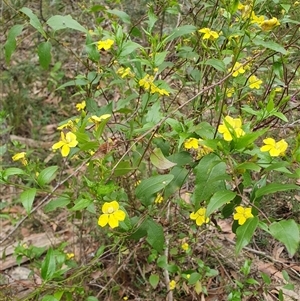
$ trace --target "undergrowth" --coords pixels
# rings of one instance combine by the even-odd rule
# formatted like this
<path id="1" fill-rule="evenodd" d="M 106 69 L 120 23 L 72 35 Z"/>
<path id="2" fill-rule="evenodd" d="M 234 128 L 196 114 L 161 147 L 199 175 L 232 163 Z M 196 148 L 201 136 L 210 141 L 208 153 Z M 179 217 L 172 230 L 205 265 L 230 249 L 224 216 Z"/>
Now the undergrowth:
<path id="1" fill-rule="evenodd" d="M 126 1 L 98 4 L 86 2 L 75 3 L 78 14 L 66 13 L 66 7 L 60 6 L 62 13 L 53 15 L 50 6 L 44 11 L 23 7 L 17 10 L 6 0 L 12 18 L 4 46 L 6 65 L 2 80 L 7 86 L 1 117 L 3 135 L 1 181 L 2 187 L 15 188 L 13 199 L 3 201 L 1 219 L 12 221 L 11 207 L 21 204 L 23 209 L 10 231 L 1 236 L 1 243 L 6 243 L 28 220 L 34 233 L 34 217 L 41 232 L 52 233 L 54 240 L 65 234 L 63 241 L 46 246 L 37 246 L 20 241 L 14 250 L 17 265 L 29 259 L 31 290 L 19 300 L 55 301 L 60 300 L 198 300 L 215 296 L 220 300 L 261 300 L 273 294 L 273 274 L 260 269 L 257 259 L 245 256 L 245 249 L 272 261 L 271 257 L 259 249 L 266 238 L 283 245 L 286 258 L 297 258 L 300 238 L 299 231 L 298 181 L 300 173 L 299 164 L 300 160 L 297 107 L 299 76 L 299 2 L 281 4 L 277 1 L 204 1 L 147 1 L 139 10 L 131 9 Z M 278 291 L 278 300 L 284 300 L 284 289 L 294 289 L 289 273 L 282 271 L 283 286 Z M 30 58 L 33 64 L 19 56 L 22 47 L 30 47 Z M 11 286 L 5 287 L 6 300 L 15 300 Z M 271 199 L 279 206 L 277 210 L 266 206 Z M 282 203 L 289 204 L 287 215 L 280 211 Z M 7 130 L 14 134 L 12 143 L 8 142 Z M 13 160 L 8 162 L 7 153 Z"/>

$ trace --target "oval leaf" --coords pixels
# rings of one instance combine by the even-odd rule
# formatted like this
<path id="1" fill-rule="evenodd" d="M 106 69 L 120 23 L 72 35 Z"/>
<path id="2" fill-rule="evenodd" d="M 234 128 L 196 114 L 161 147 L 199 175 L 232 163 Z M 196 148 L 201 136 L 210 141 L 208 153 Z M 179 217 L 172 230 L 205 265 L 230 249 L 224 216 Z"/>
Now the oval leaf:
<path id="1" fill-rule="evenodd" d="M 38 47 L 38 53 L 40 65 L 45 69 L 48 69 L 49 66 L 51 61 L 51 44 L 48 40 L 47 42 L 42 42 Z"/>
<path id="2" fill-rule="evenodd" d="M 151 276 L 150 274 L 149 281 L 150 284 L 155 290 L 159 282 L 159 275 L 155 274 L 152 274 Z"/>
<path id="3" fill-rule="evenodd" d="M 225 204 L 229 202 L 235 198 L 236 194 L 237 193 L 227 190 L 223 190 L 221 191 L 217 191 L 212 197 L 209 202 L 207 207 L 206 214 L 208 216 Z"/>
<path id="4" fill-rule="evenodd" d="M 257 227 L 259 222 L 258 217 L 254 217 L 247 220 L 243 225 L 238 227 L 236 232 L 237 238 L 236 243 L 236 247 L 235 252 L 236 250 L 236 255 L 238 255 L 244 246 L 245 247 L 250 242 Z"/>
<path id="5" fill-rule="evenodd" d="M 152 164 L 156 167 L 160 169 L 168 169 L 178 164 L 172 162 L 165 158 L 161 150 L 162 149 L 156 148 L 150 156 L 150 160 Z"/>
<path id="6" fill-rule="evenodd" d="M 47 36 L 37 16 L 33 13 L 31 9 L 24 7 L 23 8 L 19 10 L 30 18 L 30 24 L 40 33 L 46 38 Z"/>
<path id="7" fill-rule="evenodd" d="M 42 263 L 41 270 L 41 276 L 43 280 L 51 280 L 52 277 L 56 269 L 56 266 L 55 255 L 52 248 L 50 248 L 47 252 L 46 256 Z"/>
<path id="8" fill-rule="evenodd" d="M 40 186 L 45 186 L 43 185 L 48 184 L 56 177 L 56 173 L 58 169 L 58 166 L 50 166 L 41 171 L 39 175 L 38 176 L 37 181 Z"/>
<path id="9" fill-rule="evenodd" d="M 255 198 L 258 198 L 262 196 L 278 192 L 279 191 L 287 191 L 291 190 L 300 189 L 300 186 L 293 184 L 286 184 L 276 183 L 272 183 L 258 189 L 257 190 L 255 194 Z"/>
<path id="10" fill-rule="evenodd" d="M 284 244 L 286 247 L 291 256 L 293 256 L 296 252 L 299 247 L 300 241 L 299 227 L 298 226 L 294 220 L 290 219 L 291 220 L 282 220 L 279 222 L 275 222 L 271 224 L 269 228 L 272 235 L 275 238 Z"/>
<path id="11" fill-rule="evenodd" d="M 28 215 L 31 212 L 32 206 L 36 193 L 36 189 L 35 188 L 31 188 L 21 193 L 20 198 L 20 200 Z"/>
<path id="12" fill-rule="evenodd" d="M 135 192 L 137 197 L 138 198 L 139 198 L 144 205 L 147 206 L 151 204 L 152 195 L 162 190 L 163 189 L 173 180 L 174 176 L 172 175 L 157 175 L 159 176 L 154 176 L 144 180 L 138 185 Z"/>
<path id="13" fill-rule="evenodd" d="M 80 199 L 80 200 L 76 202 L 76 204 L 69 210 L 73 210 L 75 211 L 84 209 L 88 207 L 93 201 L 89 199 Z"/>
<path id="14" fill-rule="evenodd" d="M 10 63 L 10 59 L 12 55 L 16 48 L 16 37 L 21 34 L 24 26 L 22 25 L 15 25 L 9 30 L 7 40 L 4 45 L 5 53 L 5 57 L 7 65 L 8 64 Z"/>
<path id="15" fill-rule="evenodd" d="M 67 28 L 72 29 L 86 33 L 88 32 L 84 27 L 75 20 L 69 15 L 64 16 L 58 15 L 56 15 L 48 19 L 48 21 L 46 22 L 54 31 L 65 29 Z"/>

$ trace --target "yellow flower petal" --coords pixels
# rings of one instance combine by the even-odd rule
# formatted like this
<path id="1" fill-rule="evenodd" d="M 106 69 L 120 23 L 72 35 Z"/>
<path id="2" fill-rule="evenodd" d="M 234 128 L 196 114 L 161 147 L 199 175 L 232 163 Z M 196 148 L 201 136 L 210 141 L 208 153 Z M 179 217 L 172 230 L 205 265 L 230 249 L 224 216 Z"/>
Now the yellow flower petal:
<path id="1" fill-rule="evenodd" d="M 70 152 L 70 147 L 66 144 L 64 144 L 61 149 L 61 153 L 63 157 L 67 157 Z"/>
<path id="2" fill-rule="evenodd" d="M 98 220 L 98 225 L 102 227 L 105 227 L 107 225 L 108 221 L 108 219 L 109 215 L 107 214 L 104 214 L 100 215 L 100 216 Z"/>

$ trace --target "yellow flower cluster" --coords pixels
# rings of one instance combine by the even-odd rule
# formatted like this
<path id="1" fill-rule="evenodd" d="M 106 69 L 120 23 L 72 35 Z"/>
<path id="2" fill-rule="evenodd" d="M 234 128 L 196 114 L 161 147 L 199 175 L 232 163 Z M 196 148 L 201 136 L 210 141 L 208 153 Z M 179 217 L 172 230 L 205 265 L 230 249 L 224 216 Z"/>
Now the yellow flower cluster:
<path id="1" fill-rule="evenodd" d="M 245 73 L 246 70 L 244 66 L 242 66 L 242 64 L 238 62 L 236 62 L 233 67 L 228 69 L 228 71 L 233 72 L 232 75 L 233 77 L 237 77 L 240 73 L 241 74 Z"/>
<path id="2" fill-rule="evenodd" d="M 169 92 L 164 89 L 161 89 L 156 86 L 153 81 L 154 81 L 154 77 L 149 75 L 150 74 L 146 74 L 146 76 L 140 80 L 139 81 L 139 86 L 144 88 L 146 91 L 150 91 L 151 94 L 153 94 L 157 93 L 163 96 L 164 95 L 169 96 Z"/>
<path id="3" fill-rule="evenodd" d="M 219 125 L 218 130 L 219 133 L 223 134 L 223 137 L 225 141 L 232 141 L 234 135 L 237 139 L 238 138 L 242 136 L 246 134 L 245 133 L 242 129 L 242 122 L 241 118 L 233 118 L 229 116 L 226 116 L 224 119 L 223 124 Z"/>
<path id="4" fill-rule="evenodd" d="M 159 204 L 163 202 L 163 196 L 159 193 L 158 193 L 154 201 L 154 203 Z"/>
<path id="5" fill-rule="evenodd" d="M 110 39 L 105 39 L 107 40 L 99 41 L 97 42 L 97 46 L 98 50 L 108 50 L 113 46 L 114 42 L 114 41 Z"/>
<path id="6" fill-rule="evenodd" d="M 89 117 L 88 121 L 94 123 L 96 128 L 97 129 L 101 122 L 105 120 L 110 118 L 111 116 L 111 114 L 103 114 L 105 115 L 101 115 L 99 118 L 98 116 L 94 115 L 90 117 Z"/>
<path id="7" fill-rule="evenodd" d="M 243 20 L 244 19 L 246 19 L 250 18 L 250 23 L 252 24 L 256 24 L 264 31 L 269 31 L 280 25 L 280 23 L 277 18 L 274 17 L 270 19 L 266 19 L 266 21 L 264 16 L 256 16 L 255 11 L 254 13 L 252 5 L 244 5 L 240 3 L 239 2 L 238 9 L 241 11 Z"/>
<path id="8" fill-rule="evenodd" d="M 210 30 L 212 29 L 206 28 L 201 28 L 203 29 L 199 29 L 198 32 L 203 33 L 204 33 L 203 40 L 207 39 L 212 40 L 216 40 L 219 36 L 219 34 L 215 31 Z"/>
<path id="9" fill-rule="evenodd" d="M 28 163 L 26 159 L 26 154 L 25 152 L 22 152 L 15 154 L 12 158 L 13 161 L 21 161 L 21 162 L 24 166 L 28 165 Z"/>
<path id="10" fill-rule="evenodd" d="M 210 153 L 214 151 L 209 147 L 205 145 L 202 143 L 203 141 L 202 139 L 190 138 L 184 142 L 184 147 L 187 149 L 193 149 L 197 151 L 197 160 Z"/>
<path id="11" fill-rule="evenodd" d="M 117 71 L 117 75 L 118 74 L 122 77 L 120 78 L 130 77 L 134 77 L 134 73 L 132 73 L 130 68 L 129 67 L 125 68 L 124 67 L 120 67 Z"/>
<path id="12" fill-rule="evenodd" d="M 288 146 L 288 143 L 283 139 L 277 142 L 272 138 L 267 138 L 263 140 L 264 144 L 266 144 L 259 149 L 263 152 L 269 152 L 270 156 L 274 157 L 283 156 L 284 156 L 286 150 Z"/>
<path id="13" fill-rule="evenodd" d="M 86 102 L 85 101 L 81 101 L 83 102 L 76 104 L 76 109 L 79 111 L 83 111 L 84 110 L 86 106 Z"/>

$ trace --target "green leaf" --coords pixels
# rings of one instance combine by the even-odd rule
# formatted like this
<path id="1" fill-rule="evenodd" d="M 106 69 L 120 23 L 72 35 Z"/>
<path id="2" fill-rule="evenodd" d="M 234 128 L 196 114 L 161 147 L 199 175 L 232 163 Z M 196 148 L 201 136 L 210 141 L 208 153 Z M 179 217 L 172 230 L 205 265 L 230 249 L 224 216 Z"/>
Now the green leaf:
<path id="1" fill-rule="evenodd" d="M 173 180 L 174 176 L 170 174 L 168 175 L 160 175 L 151 177 L 147 179 L 141 181 L 141 182 L 137 187 L 135 191 L 136 196 L 140 199 L 143 205 L 148 206 L 151 204 L 152 196 L 163 189 Z"/>
<path id="2" fill-rule="evenodd" d="M 116 167 L 113 175 L 116 177 L 122 176 L 132 171 L 134 169 L 131 167 L 131 163 L 128 161 L 121 161 Z"/>
<path id="3" fill-rule="evenodd" d="M 216 191 L 225 189 L 225 185 L 224 180 L 218 180 L 218 177 L 221 176 L 226 175 L 226 164 L 220 161 L 219 157 L 214 154 L 210 154 L 203 157 L 199 163 L 194 169 L 196 173 L 195 188 L 193 196 L 193 202 L 195 206 L 195 210 L 199 209 L 201 202 L 205 201 L 207 202 Z"/>
<path id="4" fill-rule="evenodd" d="M 234 147 L 239 150 L 245 148 L 249 146 L 251 146 L 252 143 L 261 136 L 267 131 L 268 131 L 268 129 L 264 129 L 253 133 L 247 133 L 243 136 L 236 139 L 234 143 Z"/>
<path id="5" fill-rule="evenodd" d="M 63 16 L 59 15 L 55 15 L 48 19 L 48 20 L 46 23 L 55 31 L 70 28 L 68 29 L 72 29 L 86 33 L 88 33 L 88 30 L 86 29 L 69 15 Z"/>
<path id="6" fill-rule="evenodd" d="M 19 10 L 30 18 L 30 23 L 37 31 L 41 33 L 44 38 L 47 38 L 47 35 L 42 26 L 37 16 L 33 13 L 31 9 L 24 7 L 23 8 Z"/>
<path id="7" fill-rule="evenodd" d="M 58 166 L 50 166 L 41 171 L 38 176 L 37 179 L 38 184 L 43 187 L 45 184 L 49 184 L 56 176 L 56 173 L 58 169 Z"/>
<path id="8" fill-rule="evenodd" d="M 151 274 L 149 278 L 149 281 L 150 285 L 154 288 L 152 289 L 156 289 L 157 285 L 158 285 L 159 281 L 160 280 L 159 275 L 155 274 Z"/>
<path id="9" fill-rule="evenodd" d="M 138 48 L 139 48 L 143 47 L 137 43 L 130 41 L 126 41 L 128 42 L 123 43 L 121 51 L 119 55 L 121 57 L 127 56 L 132 53 L 132 52 Z"/>
<path id="10" fill-rule="evenodd" d="M 22 25 L 15 25 L 9 30 L 7 40 L 4 45 L 5 55 L 6 63 L 9 64 L 10 62 L 11 57 L 16 48 L 16 37 L 21 34 L 24 26 Z"/>
<path id="11" fill-rule="evenodd" d="M 158 67 L 159 66 L 164 62 L 165 58 L 168 53 L 168 51 L 162 51 L 164 52 L 157 53 L 155 54 L 154 65 Z"/>
<path id="12" fill-rule="evenodd" d="M 217 70 L 221 72 L 222 72 L 226 71 L 226 67 L 223 61 L 216 59 L 209 59 L 202 64 L 207 65 L 214 67 Z"/>
<path id="13" fill-rule="evenodd" d="M 246 169 L 247 170 L 251 170 L 259 172 L 261 169 L 261 167 L 255 163 L 251 162 L 246 162 L 242 163 L 236 166 L 236 170 Z"/>
<path id="14" fill-rule="evenodd" d="M 180 166 L 176 166 L 171 170 L 170 174 L 174 175 L 174 179 L 166 186 L 164 193 L 164 197 L 167 198 L 173 194 L 182 187 L 186 180 L 190 171 L 185 168 Z"/>
<path id="15" fill-rule="evenodd" d="M 154 248 L 156 251 L 160 252 L 163 250 L 165 241 L 164 233 L 163 228 L 162 226 L 151 219 L 148 219 L 146 225 L 147 237 L 147 241 L 153 249 Z"/>
<path id="16" fill-rule="evenodd" d="M 22 169 L 13 167 L 11 168 L 7 168 L 9 169 L 4 170 L 3 175 L 3 179 L 6 180 L 7 180 L 8 177 L 12 175 L 20 175 L 27 174 Z"/>
<path id="17" fill-rule="evenodd" d="M 58 87 L 56 90 L 58 90 L 62 89 L 66 87 L 73 86 L 84 86 L 89 84 L 89 81 L 87 79 L 83 78 L 79 78 L 77 79 L 76 79 L 69 81 L 66 83 Z"/>
<path id="18" fill-rule="evenodd" d="M 255 196 L 255 200 L 256 199 L 262 196 L 274 193 L 281 191 L 288 191 L 297 189 L 298 191 L 300 188 L 300 186 L 293 184 L 292 184 L 273 183 L 269 184 L 256 190 Z"/>
<path id="19" fill-rule="evenodd" d="M 126 13 L 122 11 L 115 9 L 111 10 L 106 10 L 108 13 L 118 16 L 123 22 L 127 24 L 131 24 L 130 16 Z"/>
<path id="20" fill-rule="evenodd" d="M 83 198 L 75 202 L 75 205 L 69 210 L 73 210 L 76 211 L 81 210 L 86 208 L 91 204 L 93 203 L 93 200 L 89 199 L 85 199 Z"/>
<path id="21" fill-rule="evenodd" d="M 99 301 L 99 299 L 95 297 L 91 296 L 89 296 L 86 301 Z"/>
<path id="22" fill-rule="evenodd" d="M 273 237 L 283 243 L 287 249 L 287 250 L 292 257 L 296 252 L 299 247 L 300 242 L 299 225 L 292 219 L 289 220 L 280 220 L 282 221 L 272 223 L 269 227 L 271 233 Z"/>
<path id="23" fill-rule="evenodd" d="M 271 114 L 277 117 L 285 122 L 288 122 L 288 120 L 284 114 L 280 112 L 274 112 Z"/>
<path id="24" fill-rule="evenodd" d="M 265 48 L 270 49 L 276 52 L 279 52 L 285 55 L 286 54 L 288 53 L 283 46 L 273 41 L 265 41 L 262 39 L 258 37 L 257 37 L 252 40 L 252 42 L 257 46 L 261 46 Z"/>
<path id="25" fill-rule="evenodd" d="M 173 30 L 170 34 L 165 40 L 165 42 L 169 42 L 179 37 L 190 34 L 196 31 L 197 28 L 195 26 L 191 25 L 185 25 L 180 27 L 179 27 Z"/>
<path id="26" fill-rule="evenodd" d="M 225 204 L 229 202 L 235 198 L 236 194 L 237 193 L 227 190 L 220 190 L 222 191 L 217 191 L 212 197 L 209 202 L 207 206 L 206 212 L 206 216 L 208 216 Z"/>
<path id="27" fill-rule="evenodd" d="M 62 196 L 58 198 L 50 201 L 44 208 L 44 211 L 45 213 L 53 211 L 57 209 L 58 208 L 65 208 L 71 201 L 69 197 L 67 196 Z"/>
<path id="28" fill-rule="evenodd" d="M 38 47 L 38 53 L 40 65 L 45 69 L 48 69 L 51 62 L 51 43 L 48 41 L 44 42 L 42 42 Z"/>
<path id="29" fill-rule="evenodd" d="M 160 148 L 155 148 L 151 154 L 150 156 L 150 160 L 153 165 L 158 168 L 163 170 L 172 168 L 172 167 L 176 165 L 176 163 L 174 163 L 165 158 Z"/>
<path id="30" fill-rule="evenodd" d="M 30 214 L 32 208 L 33 202 L 36 194 L 36 190 L 35 188 L 31 188 L 21 193 L 20 198 L 20 200 L 28 215 L 29 214 Z"/>
<path id="31" fill-rule="evenodd" d="M 236 247 L 235 252 L 236 250 L 236 255 L 238 255 L 244 246 L 245 247 L 250 242 L 257 227 L 259 222 L 258 217 L 254 217 L 246 220 L 246 221 L 243 225 L 238 227 L 236 233 L 237 238 L 236 241 Z"/>
<path id="32" fill-rule="evenodd" d="M 50 295 L 46 295 L 42 297 L 44 298 L 41 299 L 41 301 L 60 301 L 54 297 Z"/>
<path id="33" fill-rule="evenodd" d="M 42 263 L 41 270 L 41 276 L 43 280 L 51 280 L 52 277 L 55 272 L 56 268 L 55 254 L 54 253 L 52 248 L 49 248 L 47 252 L 46 256 Z"/>

